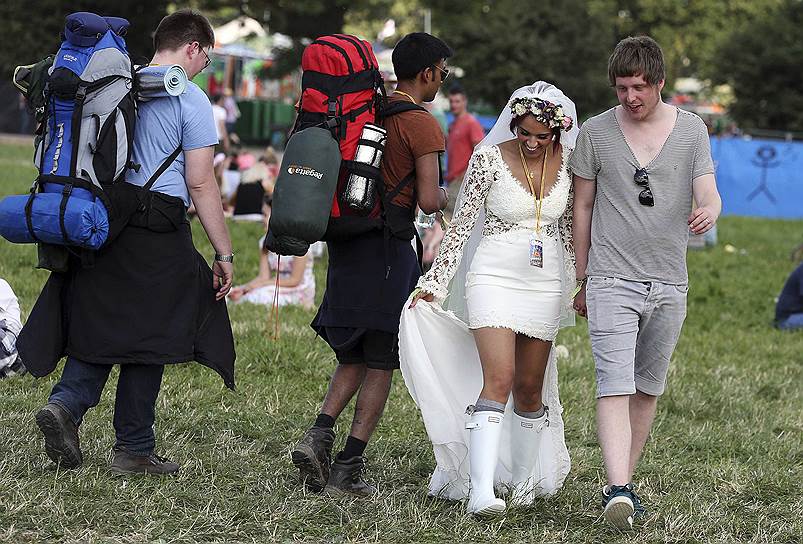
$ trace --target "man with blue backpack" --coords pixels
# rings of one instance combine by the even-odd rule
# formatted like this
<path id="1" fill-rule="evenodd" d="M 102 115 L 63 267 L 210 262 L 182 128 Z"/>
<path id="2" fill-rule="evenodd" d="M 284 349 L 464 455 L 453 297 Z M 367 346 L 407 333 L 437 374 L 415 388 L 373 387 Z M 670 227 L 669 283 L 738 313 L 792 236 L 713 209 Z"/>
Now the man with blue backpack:
<path id="1" fill-rule="evenodd" d="M 45 452 L 63 468 L 77 468 L 84 462 L 77 433 L 85 413 L 98 403 L 113 364 L 121 364 L 114 413 L 116 440 L 111 470 L 118 474 L 175 474 L 180 466 L 155 454 L 155 404 L 161 385 L 164 365 L 195 360 L 217 371 L 228 387 L 234 389 L 234 353 L 233 338 L 224 299 L 232 285 L 233 255 L 211 162 L 217 139 L 210 102 L 202 90 L 189 81 L 183 94 L 150 100 L 139 104 L 127 183 L 141 188 L 140 205 L 115 240 L 94 253 L 92 267 L 73 256 L 67 273 L 52 273 L 17 343 L 21 354 L 32 359 L 30 372 L 36 377 L 50 373 L 62 355 L 67 357 L 62 376 L 52 390 L 48 403 L 36 415 L 36 421 L 45 439 Z M 145 71 L 160 71 L 166 66 L 181 66 L 190 80 L 209 65 L 209 51 L 215 42 L 212 28 L 205 16 L 190 10 L 180 10 L 162 19 L 154 35 L 155 56 Z M 211 269 L 194 248 L 186 210 L 192 201 L 216 255 Z"/>

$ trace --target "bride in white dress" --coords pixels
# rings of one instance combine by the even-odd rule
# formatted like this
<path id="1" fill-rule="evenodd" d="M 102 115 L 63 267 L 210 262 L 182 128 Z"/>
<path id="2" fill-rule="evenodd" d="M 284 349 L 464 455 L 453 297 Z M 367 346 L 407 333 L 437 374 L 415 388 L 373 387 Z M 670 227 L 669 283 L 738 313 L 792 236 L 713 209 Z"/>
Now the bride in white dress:
<path id="1" fill-rule="evenodd" d="M 515 505 L 531 505 L 535 497 L 555 494 L 562 485 L 570 466 L 558 393 L 556 359 L 552 345 L 560 326 L 574 324 L 571 298 L 575 285 L 574 257 L 571 238 L 572 196 L 571 181 L 566 166 L 577 136 L 575 107 L 571 100 L 553 85 L 540 81 L 516 90 L 490 133 L 474 150 L 465 179 L 457 210 L 430 271 L 421 278 L 400 323 L 401 370 L 408 389 L 418 405 L 434 449 L 437 465 L 429 483 L 429 494 L 457 501 L 468 496 L 467 511 L 481 516 L 504 512 L 507 502 L 495 496 L 495 487 Z"/>

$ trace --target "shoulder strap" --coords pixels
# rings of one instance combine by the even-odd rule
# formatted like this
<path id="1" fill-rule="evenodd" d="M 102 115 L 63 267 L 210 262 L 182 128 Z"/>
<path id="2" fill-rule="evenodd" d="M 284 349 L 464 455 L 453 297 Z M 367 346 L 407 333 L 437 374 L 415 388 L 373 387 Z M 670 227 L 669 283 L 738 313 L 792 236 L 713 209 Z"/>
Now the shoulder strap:
<path id="1" fill-rule="evenodd" d="M 150 191 L 154 184 L 157 180 L 167 169 L 175 160 L 182 151 L 182 144 L 180 143 L 176 149 L 171 153 L 149 179 L 147 183 L 143 187 L 144 192 Z"/>
<path id="2" fill-rule="evenodd" d="M 399 182 L 392 191 L 385 193 L 385 199 L 388 204 L 392 202 L 393 198 L 394 198 L 416 178 L 416 172 L 414 168 L 410 173 L 401 180 Z"/>
<path id="3" fill-rule="evenodd" d="M 391 102 L 387 102 L 381 110 L 380 115 L 383 119 L 403 112 L 416 110 L 427 111 L 424 107 L 409 101 L 403 100 L 396 100 Z"/>

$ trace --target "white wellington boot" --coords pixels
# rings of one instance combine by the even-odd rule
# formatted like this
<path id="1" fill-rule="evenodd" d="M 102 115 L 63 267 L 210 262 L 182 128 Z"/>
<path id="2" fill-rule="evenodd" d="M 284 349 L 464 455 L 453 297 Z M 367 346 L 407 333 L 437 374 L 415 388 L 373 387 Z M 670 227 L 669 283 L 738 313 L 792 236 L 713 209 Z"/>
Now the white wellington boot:
<path id="1" fill-rule="evenodd" d="M 544 426 L 548 426 L 548 410 L 546 406 L 544 415 L 536 419 L 524 418 L 513 412 L 513 426 L 511 432 L 512 476 L 511 482 L 512 490 L 509 500 L 512 506 L 530 506 L 535 498 L 534 488 L 537 482 L 533 481 L 534 469 L 539 461 L 539 452 Z"/>
<path id="2" fill-rule="evenodd" d="M 470 466 L 470 489 L 467 507 L 468 513 L 480 516 L 491 516 L 501 514 L 505 511 L 506 505 L 503 499 L 496 498 L 494 491 L 494 477 L 498 459 L 498 454 L 504 414 L 491 411 L 474 412 L 465 427 L 470 430 L 469 454 Z"/>

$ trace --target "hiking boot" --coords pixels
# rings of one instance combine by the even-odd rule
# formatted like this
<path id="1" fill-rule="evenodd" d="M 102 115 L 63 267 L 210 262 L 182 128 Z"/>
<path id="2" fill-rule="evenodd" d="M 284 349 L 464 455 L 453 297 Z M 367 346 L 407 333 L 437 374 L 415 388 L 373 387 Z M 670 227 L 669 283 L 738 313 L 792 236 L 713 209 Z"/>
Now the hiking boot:
<path id="1" fill-rule="evenodd" d="M 615 527 L 621 530 L 628 530 L 632 529 L 633 519 L 639 517 L 646 515 L 646 509 L 642 506 L 639 498 L 635 492 L 632 482 L 622 486 L 607 486 L 602 490 L 604 509 L 604 519 Z"/>
<path id="2" fill-rule="evenodd" d="M 111 472 L 118 475 L 137 474 L 168 475 L 173 475 L 178 473 L 180 468 L 178 464 L 161 457 L 153 453 L 147 456 L 139 455 L 135 455 L 120 449 L 114 449 L 114 457 L 110 467 Z"/>
<path id="3" fill-rule="evenodd" d="M 60 405 L 53 403 L 49 403 L 38 411 L 35 416 L 36 423 L 45 438 L 45 450 L 49 458 L 61 468 L 72 469 L 82 466 L 82 455 L 78 433 L 78 428 L 73 421 L 71 415 Z"/>
<path id="4" fill-rule="evenodd" d="M 331 464 L 331 470 L 328 481 L 324 489 L 324 493 L 331 496 L 338 496 L 349 495 L 361 498 L 367 498 L 377 492 L 376 488 L 363 480 L 362 473 L 365 463 L 363 456 L 356 456 L 349 459 L 344 459 L 336 458 L 335 462 Z"/>
<path id="5" fill-rule="evenodd" d="M 318 492 L 323 490 L 327 483 L 330 473 L 331 455 L 335 437 L 334 429 L 313 426 L 308 430 L 295 447 L 291 454 L 292 463 L 300 470 L 300 480 L 309 491 Z"/>

